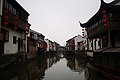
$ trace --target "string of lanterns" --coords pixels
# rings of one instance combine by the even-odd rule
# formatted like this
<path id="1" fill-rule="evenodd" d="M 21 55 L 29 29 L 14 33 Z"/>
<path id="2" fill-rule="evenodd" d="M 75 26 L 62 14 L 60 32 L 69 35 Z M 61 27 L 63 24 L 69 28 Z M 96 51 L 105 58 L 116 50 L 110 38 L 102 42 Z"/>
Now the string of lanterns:
<path id="1" fill-rule="evenodd" d="M 7 19 L 10 17 L 8 17 L 8 13 L 5 9 L 4 12 L 2 13 L 4 13 L 3 17 L 4 19 L 4 23 L 3 21 L 4 26 L 8 25 Z"/>
<path id="2" fill-rule="evenodd" d="M 9 17 L 9 15 L 7 14 L 9 14 L 7 10 L 4 10 L 3 13 L 4 15 L 3 16 L 4 22 L 3 20 L 3 25 L 6 26 L 10 23 L 8 23 Z M 16 16 L 12 17 L 14 18 L 14 22 L 13 23 L 14 27 L 14 31 L 17 31 L 18 27 L 18 17 Z"/>
<path id="3" fill-rule="evenodd" d="M 107 18 L 107 14 L 106 10 L 104 10 L 102 11 L 103 17 L 103 21 L 104 31 L 106 31 L 107 25 L 107 21 L 108 23 Z"/>

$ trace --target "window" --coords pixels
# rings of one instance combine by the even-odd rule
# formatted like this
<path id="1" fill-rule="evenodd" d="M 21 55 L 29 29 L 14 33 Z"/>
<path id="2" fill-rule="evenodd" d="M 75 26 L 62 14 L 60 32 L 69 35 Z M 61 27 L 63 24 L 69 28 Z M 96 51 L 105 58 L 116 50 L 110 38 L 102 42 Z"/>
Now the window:
<path id="1" fill-rule="evenodd" d="M 30 32 L 30 37 L 33 38 L 34 38 L 34 34 Z"/>
<path id="2" fill-rule="evenodd" d="M 5 32 L 4 40 L 7 42 L 9 41 L 9 31 L 7 29 Z"/>
<path id="3" fill-rule="evenodd" d="M 13 36 L 13 44 L 16 44 L 17 38 L 16 36 Z"/>
<path id="4" fill-rule="evenodd" d="M 13 14 L 16 15 L 16 10 L 17 9 L 13 8 Z"/>
<path id="5" fill-rule="evenodd" d="M 12 12 L 12 7 L 10 3 L 9 6 L 9 11 Z"/>
<path id="6" fill-rule="evenodd" d="M 7 7 L 7 2 L 6 0 L 4 6 Z"/>

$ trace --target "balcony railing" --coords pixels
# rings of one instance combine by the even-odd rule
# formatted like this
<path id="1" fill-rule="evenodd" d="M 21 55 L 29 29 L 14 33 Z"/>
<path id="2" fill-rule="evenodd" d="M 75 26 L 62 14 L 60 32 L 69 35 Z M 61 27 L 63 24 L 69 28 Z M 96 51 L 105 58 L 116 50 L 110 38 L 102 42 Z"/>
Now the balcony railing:
<path id="1" fill-rule="evenodd" d="M 5 20 L 5 22 L 9 22 L 8 23 L 13 25 L 14 28 L 14 26 L 18 27 L 18 29 L 26 30 L 26 26 L 27 20 L 26 22 L 22 20 L 16 15 L 10 13 L 9 11 L 5 10 L 4 10 L 2 18 L 3 23 Z M 16 25 L 15 23 L 16 21 Z M 5 19 L 5 17 L 6 17 L 6 18 Z"/>

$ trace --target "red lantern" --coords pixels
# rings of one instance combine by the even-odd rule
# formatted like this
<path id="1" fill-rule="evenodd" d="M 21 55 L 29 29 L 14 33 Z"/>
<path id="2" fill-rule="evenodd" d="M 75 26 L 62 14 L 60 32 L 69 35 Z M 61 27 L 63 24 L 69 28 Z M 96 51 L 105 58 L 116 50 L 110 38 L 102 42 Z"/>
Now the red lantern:
<path id="1" fill-rule="evenodd" d="M 13 16 L 15 17 L 13 18 L 17 20 L 19 18 L 17 16 Z"/>
<path id="2" fill-rule="evenodd" d="M 104 10 L 102 11 L 103 15 L 103 21 L 104 31 L 106 31 L 107 23 L 107 15 L 105 14 L 107 14 L 106 10 Z"/>
<path id="3" fill-rule="evenodd" d="M 102 21 L 105 23 L 107 23 L 107 20 L 105 19 Z"/>
<path id="4" fill-rule="evenodd" d="M 3 22 L 4 25 L 8 25 L 8 22 Z"/>
<path id="5" fill-rule="evenodd" d="M 102 10 L 104 11 L 101 13 L 106 14 L 106 10 Z"/>
<path id="6" fill-rule="evenodd" d="M 103 18 L 107 18 L 107 16 L 105 15 L 103 15 Z"/>
<path id="7" fill-rule="evenodd" d="M 104 24 L 104 27 L 107 27 L 107 24 Z"/>
<path id="8" fill-rule="evenodd" d="M 106 26 L 107 28 L 107 24 L 104 24 L 104 31 L 108 30 L 107 29 Z"/>
<path id="9" fill-rule="evenodd" d="M 8 19 L 8 16 L 6 15 L 2 18 L 7 19 Z"/>
<path id="10" fill-rule="evenodd" d="M 15 21 L 14 24 L 15 25 L 19 24 Z"/>
<path id="11" fill-rule="evenodd" d="M 34 41 L 35 46 L 39 45 L 38 44 L 38 42 L 36 41 Z"/>

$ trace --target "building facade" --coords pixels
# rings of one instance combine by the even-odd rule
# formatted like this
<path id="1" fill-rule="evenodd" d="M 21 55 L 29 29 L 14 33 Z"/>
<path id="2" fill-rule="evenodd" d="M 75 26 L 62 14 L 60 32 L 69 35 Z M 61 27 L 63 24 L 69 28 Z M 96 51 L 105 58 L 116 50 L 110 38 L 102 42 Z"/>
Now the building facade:
<path id="1" fill-rule="evenodd" d="M 41 49 L 42 49 L 44 44 L 44 40 L 45 36 L 40 33 L 35 31 L 31 29 L 30 30 L 30 31 L 28 35 L 28 56 L 34 55 L 32 56 L 36 55 L 37 52 L 40 53 L 41 53 Z M 39 51 L 40 52 L 38 52 L 38 51 Z"/>
<path id="2" fill-rule="evenodd" d="M 66 48 L 71 51 L 74 51 L 75 49 L 75 42 L 74 38 L 72 38 L 66 41 Z"/>
<path id="3" fill-rule="evenodd" d="M 54 49 L 53 42 L 51 40 L 47 39 L 45 39 L 45 41 L 47 44 L 47 51 L 53 51 Z"/>
<path id="4" fill-rule="evenodd" d="M 53 44 L 53 51 L 58 51 L 58 50 L 60 46 L 57 42 L 54 41 Z"/>
<path id="5" fill-rule="evenodd" d="M 72 38 L 67 41 L 66 42 L 66 46 L 68 50 L 72 51 L 83 50 L 85 47 L 85 38 L 83 36 L 79 35 L 76 36 Z"/>
<path id="6" fill-rule="evenodd" d="M 88 40 L 91 40 L 91 42 L 93 53 L 93 66 L 97 68 L 99 71 L 104 72 L 105 75 L 109 74 L 110 75 L 113 77 L 113 80 L 117 79 L 115 78 L 119 76 L 120 72 L 119 70 L 120 68 L 120 25 L 119 27 L 120 21 L 120 15 L 119 17 L 120 11 L 120 5 L 118 5 L 120 1 L 116 0 L 108 4 L 106 3 L 102 0 L 101 1 L 101 5 L 99 11 L 87 22 L 83 24 L 80 25 L 84 28 L 86 28 L 88 36 Z M 99 48 L 98 48 L 95 46 L 99 46 Z"/>
<path id="7" fill-rule="evenodd" d="M 27 38 L 26 38 L 29 31 L 30 25 L 28 22 L 28 18 L 29 14 L 16 0 L 0 0 L 2 5 L 0 5 L 0 8 L 2 12 L 1 11 L 2 15 L 0 17 L 1 17 L 0 24 L 0 39 L 1 37 L 0 42 L 0 52 L 1 56 L 3 54 L 15 54 L 19 52 L 26 52 L 27 50 Z"/>

